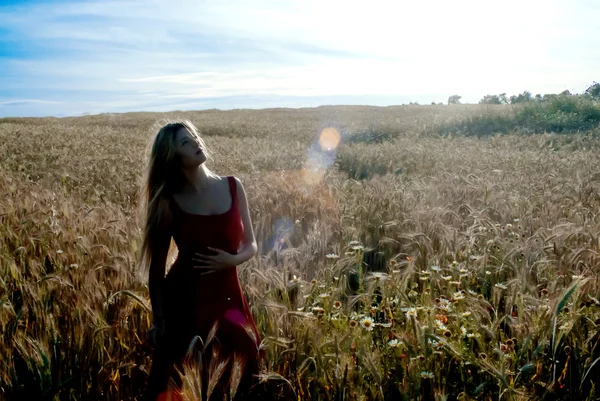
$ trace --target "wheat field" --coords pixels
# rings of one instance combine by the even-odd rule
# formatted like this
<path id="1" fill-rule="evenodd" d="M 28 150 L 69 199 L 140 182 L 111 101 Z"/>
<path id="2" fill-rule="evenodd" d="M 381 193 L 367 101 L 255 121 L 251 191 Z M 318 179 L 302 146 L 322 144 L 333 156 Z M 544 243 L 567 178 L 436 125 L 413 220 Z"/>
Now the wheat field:
<path id="1" fill-rule="evenodd" d="M 600 142 L 594 134 L 469 137 L 433 134 L 438 125 L 480 113 L 503 113 L 509 106 L 444 106 L 362 107 L 109 114 L 74 118 L 0 119 L 0 391 L 0 400 L 142 400 L 150 363 L 150 350 L 145 339 L 152 320 L 146 277 L 136 270 L 142 227 L 139 191 L 151 139 L 163 118 L 188 118 L 198 127 L 214 158 L 207 163 L 215 173 L 240 177 L 246 189 L 260 252 L 254 259 L 239 267 L 240 279 L 265 345 L 268 365 L 260 378 L 275 400 L 600 400 Z M 185 399 L 196 400 L 195 375 L 187 375 Z"/>

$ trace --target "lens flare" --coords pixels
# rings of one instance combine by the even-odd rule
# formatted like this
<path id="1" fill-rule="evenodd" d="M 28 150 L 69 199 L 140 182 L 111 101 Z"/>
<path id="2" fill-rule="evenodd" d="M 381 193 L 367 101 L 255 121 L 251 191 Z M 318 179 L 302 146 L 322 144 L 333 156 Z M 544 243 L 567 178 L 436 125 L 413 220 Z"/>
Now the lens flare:
<path id="1" fill-rule="evenodd" d="M 291 236 L 294 234 L 295 228 L 294 222 L 289 218 L 283 217 L 277 219 L 273 222 L 272 229 L 272 233 L 269 239 L 268 238 L 269 247 L 271 250 L 275 249 L 279 251 L 287 247 L 286 244 Z"/>
<path id="2" fill-rule="evenodd" d="M 334 163 L 336 156 L 336 150 L 339 145 L 341 140 L 341 136 L 339 132 L 336 128 L 330 127 L 322 130 L 319 135 L 308 150 L 307 159 L 302 170 L 304 183 L 310 187 L 320 184 L 323 179 L 328 168 Z"/>
<path id="3" fill-rule="evenodd" d="M 319 184 L 325 175 L 325 170 L 317 167 L 305 166 L 302 172 L 303 178 L 304 183 L 311 187 Z"/>
<path id="4" fill-rule="evenodd" d="M 177 391 L 168 390 L 168 391 L 163 392 L 158 395 L 157 401 L 183 401 L 183 397 L 181 392 Z"/>
<path id="5" fill-rule="evenodd" d="M 341 140 L 341 136 L 339 132 L 336 128 L 330 127 L 322 130 L 322 131 L 319 137 L 319 145 L 323 151 L 330 151 L 335 150 L 338 146 Z"/>

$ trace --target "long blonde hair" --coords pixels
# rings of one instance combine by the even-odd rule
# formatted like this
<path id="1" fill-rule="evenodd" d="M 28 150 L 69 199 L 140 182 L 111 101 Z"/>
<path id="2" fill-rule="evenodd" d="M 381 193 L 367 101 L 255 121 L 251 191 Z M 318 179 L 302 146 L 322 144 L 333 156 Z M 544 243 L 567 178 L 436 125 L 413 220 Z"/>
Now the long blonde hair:
<path id="1" fill-rule="evenodd" d="M 204 142 L 200 137 L 195 126 L 189 120 L 177 120 L 169 121 L 159 129 L 153 140 L 141 193 L 142 197 L 141 203 L 145 208 L 145 224 L 143 232 L 143 241 L 141 251 L 140 263 L 141 273 L 148 273 L 154 254 L 156 241 L 163 235 L 170 235 L 172 216 L 169 206 L 171 195 L 181 189 L 186 179 L 181 170 L 180 160 L 176 152 L 175 134 L 180 128 L 186 128 L 189 132 L 200 144 L 208 158 L 208 151 Z M 176 248 L 171 240 L 167 257 L 167 263 Z M 201 167 L 205 169 L 209 175 L 214 175 L 203 163 Z"/>

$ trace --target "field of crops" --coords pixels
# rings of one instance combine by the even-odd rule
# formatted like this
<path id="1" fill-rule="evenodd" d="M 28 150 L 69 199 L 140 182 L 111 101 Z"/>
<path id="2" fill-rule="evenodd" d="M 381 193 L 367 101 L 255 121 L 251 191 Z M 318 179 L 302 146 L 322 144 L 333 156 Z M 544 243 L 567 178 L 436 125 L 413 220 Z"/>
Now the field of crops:
<path id="1" fill-rule="evenodd" d="M 474 137 L 437 134 L 437 127 L 477 115 L 503 115 L 511 106 L 453 106 L 359 107 L 117 114 L 73 118 L 0 119 L 0 338 L 0 400 L 142 400 L 150 363 L 150 350 L 145 338 L 152 321 L 146 277 L 136 269 L 141 244 L 142 210 L 138 199 L 151 141 L 162 118 L 190 118 L 213 153 L 207 166 L 220 175 L 237 175 L 246 189 L 260 251 L 256 258 L 239 267 L 240 279 L 266 348 L 268 366 L 262 377 L 274 400 L 597 400 L 600 395 L 600 140 L 591 134 L 541 134 Z M 197 377 L 187 374 L 185 399 L 195 400 Z"/>

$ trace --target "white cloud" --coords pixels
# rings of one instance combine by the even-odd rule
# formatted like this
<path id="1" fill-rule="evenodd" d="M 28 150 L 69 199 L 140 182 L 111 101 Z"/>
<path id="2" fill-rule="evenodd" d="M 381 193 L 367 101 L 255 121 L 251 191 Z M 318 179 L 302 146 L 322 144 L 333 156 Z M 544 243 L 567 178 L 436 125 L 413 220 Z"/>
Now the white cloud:
<path id="1" fill-rule="evenodd" d="M 13 99 L 11 100 L 0 100 L 0 106 L 20 105 L 29 104 L 61 104 L 61 102 L 52 101 L 36 99 Z"/>

